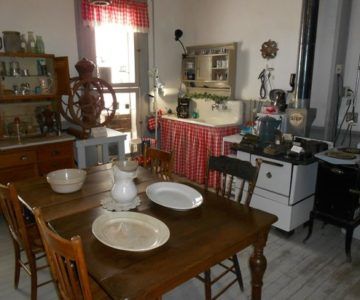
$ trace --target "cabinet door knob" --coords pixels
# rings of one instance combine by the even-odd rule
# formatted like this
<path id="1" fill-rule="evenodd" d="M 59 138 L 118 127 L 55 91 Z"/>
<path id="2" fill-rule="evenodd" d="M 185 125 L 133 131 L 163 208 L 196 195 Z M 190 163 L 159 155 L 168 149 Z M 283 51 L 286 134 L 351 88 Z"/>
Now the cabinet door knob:
<path id="1" fill-rule="evenodd" d="M 267 178 L 272 178 L 272 176 L 271 172 L 267 172 L 266 175 Z"/>
<path id="2" fill-rule="evenodd" d="M 20 160 L 24 161 L 28 159 L 29 158 L 25 155 L 24 155 L 20 157 Z"/>

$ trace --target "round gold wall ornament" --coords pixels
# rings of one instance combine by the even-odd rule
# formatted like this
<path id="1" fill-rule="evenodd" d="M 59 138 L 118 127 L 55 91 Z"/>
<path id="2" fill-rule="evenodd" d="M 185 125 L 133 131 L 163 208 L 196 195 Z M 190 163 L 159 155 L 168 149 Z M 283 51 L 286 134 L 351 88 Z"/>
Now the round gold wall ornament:
<path id="1" fill-rule="evenodd" d="M 263 43 L 261 49 L 260 49 L 262 57 L 269 60 L 275 58 L 277 54 L 278 49 L 279 50 L 277 46 L 277 42 L 273 41 L 269 39 L 269 40 Z"/>

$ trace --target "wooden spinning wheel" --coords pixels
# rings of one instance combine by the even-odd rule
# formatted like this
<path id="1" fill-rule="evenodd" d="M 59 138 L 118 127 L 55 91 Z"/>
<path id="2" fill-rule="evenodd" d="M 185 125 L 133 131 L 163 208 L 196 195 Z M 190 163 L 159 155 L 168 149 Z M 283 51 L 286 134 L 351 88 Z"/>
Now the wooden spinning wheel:
<path id="1" fill-rule="evenodd" d="M 104 80 L 97 78 L 93 78 L 89 79 L 82 79 L 74 80 L 71 93 L 68 99 L 68 110 L 73 121 L 85 129 L 90 129 L 94 127 L 106 126 L 113 118 L 115 114 L 117 102 L 115 93 L 111 86 Z M 106 93 L 111 94 L 112 99 L 107 106 L 104 97 L 105 92 Z"/>
<path id="2" fill-rule="evenodd" d="M 105 126 L 114 118 L 117 107 L 117 102 L 115 92 L 109 83 L 97 77 L 91 77 L 95 66 L 92 62 L 84 58 L 77 63 L 75 67 L 79 73 L 79 77 L 72 78 L 70 84 L 70 92 L 67 101 L 62 98 L 59 104 L 59 109 L 63 117 L 68 121 L 79 126 L 83 129 L 84 137 L 86 137 L 91 128 Z M 108 101 L 105 101 L 105 94 L 109 95 Z"/>

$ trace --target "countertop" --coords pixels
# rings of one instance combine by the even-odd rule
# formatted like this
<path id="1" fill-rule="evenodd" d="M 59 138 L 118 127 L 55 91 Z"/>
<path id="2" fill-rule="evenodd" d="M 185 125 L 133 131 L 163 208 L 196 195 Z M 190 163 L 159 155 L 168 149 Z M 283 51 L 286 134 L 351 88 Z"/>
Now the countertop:
<path id="1" fill-rule="evenodd" d="M 12 138 L 0 140 L 0 151 L 2 151 L 14 149 L 27 147 L 41 145 L 51 143 L 57 143 L 67 141 L 75 140 L 75 137 L 71 135 L 64 133 L 59 136 L 43 136 L 25 137 L 21 138 L 21 143 L 18 143 L 17 139 L 16 138 Z"/>
<path id="2" fill-rule="evenodd" d="M 241 125 L 239 120 L 223 120 L 225 119 L 211 117 L 207 118 L 179 118 L 174 114 L 172 115 L 163 115 L 162 118 L 172 120 L 189 123 L 191 124 L 203 126 L 219 128 L 222 127 L 237 126 Z"/>

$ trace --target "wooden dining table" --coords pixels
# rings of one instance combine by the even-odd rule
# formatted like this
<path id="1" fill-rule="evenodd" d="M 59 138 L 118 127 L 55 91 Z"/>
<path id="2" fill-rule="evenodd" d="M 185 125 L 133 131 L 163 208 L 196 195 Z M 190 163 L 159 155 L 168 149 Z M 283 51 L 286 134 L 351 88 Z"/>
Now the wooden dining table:
<path id="1" fill-rule="evenodd" d="M 246 207 L 233 201 L 225 200 L 211 192 L 198 188 L 204 199 L 201 206 L 185 211 L 178 211 L 153 203 L 146 195 L 146 187 L 160 180 L 147 170 L 139 167 L 135 181 L 141 203 L 134 211 L 155 217 L 165 223 L 170 231 L 170 238 L 164 245 L 152 250 L 141 252 L 132 252 L 115 249 L 105 245 L 96 239 L 92 232 L 92 224 L 100 215 L 113 213 L 102 208 L 101 201 L 111 198 L 110 191 L 113 184 L 111 164 L 88 168 L 86 181 L 80 191 L 69 194 L 54 193 L 44 177 L 21 181 L 16 183 L 19 198 L 31 211 L 36 207 L 42 208 L 45 219 L 56 232 L 67 239 L 77 234 L 82 238 L 88 270 L 93 279 L 114 299 L 161 299 L 162 295 L 243 249 L 249 246 L 253 246 L 253 252 L 249 259 L 251 274 L 252 299 L 261 299 L 262 280 L 266 267 L 266 259 L 263 252 L 271 225 L 277 221 L 277 216 L 255 209 Z"/>

